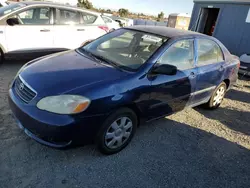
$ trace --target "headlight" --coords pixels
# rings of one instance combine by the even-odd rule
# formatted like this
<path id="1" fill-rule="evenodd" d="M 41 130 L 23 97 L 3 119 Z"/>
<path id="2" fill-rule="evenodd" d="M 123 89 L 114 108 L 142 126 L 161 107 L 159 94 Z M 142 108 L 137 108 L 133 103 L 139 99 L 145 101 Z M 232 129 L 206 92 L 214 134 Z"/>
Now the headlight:
<path id="1" fill-rule="evenodd" d="M 42 110 L 44 110 L 55 113 L 60 114 L 76 114 L 82 112 L 86 110 L 90 104 L 91 101 L 87 98 L 82 96 L 74 95 L 61 95 L 57 96 L 52 96 L 46 97 L 42 99 L 37 103 L 37 107 Z"/>

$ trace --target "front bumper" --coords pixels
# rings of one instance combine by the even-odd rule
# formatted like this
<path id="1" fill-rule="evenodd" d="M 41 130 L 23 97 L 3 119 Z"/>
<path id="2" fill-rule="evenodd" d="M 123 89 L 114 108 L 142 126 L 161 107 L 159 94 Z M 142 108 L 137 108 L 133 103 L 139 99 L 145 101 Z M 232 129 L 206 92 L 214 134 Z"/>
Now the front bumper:
<path id="1" fill-rule="evenodd" d="M 15 94 L 12 89 L 9 92 L 9 104 L 14 116 L 17 121 L 19 127 L 24 130 L 27 135 L 35 140 L 40 143 L 52 147 L 59 148 L 63 148 L 68 146 L 74 143 L 80 144 L 84 144 L 89 143 L 93 140 L 106 116 L 102 115 L 91 117 L 84 117 L 78 116 L 76 117 L 68 115 L 61 115 L 39 110 L 36 106 L 24 104 Z"/>
<path id="2" fill-rule="evenodd" d="M 243 74 L 244 75 L 250 76 L 250 64 L 249 63 L 241 62 L 239 70 L 239 74 Z"/>
<path id="3" fill-rule="evenodd" d="M 250 76 L 250 70 L 240 68 L 239 70 L 239 74 L 246 75 L 246 76 Z"/>

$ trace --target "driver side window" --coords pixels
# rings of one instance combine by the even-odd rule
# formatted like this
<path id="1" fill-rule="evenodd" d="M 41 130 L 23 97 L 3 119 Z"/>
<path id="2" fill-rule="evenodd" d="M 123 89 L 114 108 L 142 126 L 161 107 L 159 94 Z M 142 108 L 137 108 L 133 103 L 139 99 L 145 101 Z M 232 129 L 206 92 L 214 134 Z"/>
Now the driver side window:
<path id="1" fill-rule="evenodd" d="M 43 8 L 36 8 L 27 10 L 18 14 L 17 16 L 19 19 L 21 23 L 18 24 L 25 25 L 46 25 L 50 24 L 50 8 L 45 7 Z"/>
<path id="2" fill-rule="evenodd" d="M 158 61 L 159 64 L 167 64 L 176 66 L 178 70 L 185 70 L 190 69 L 194 67 L 194 40 L 192 39 L 185 39 L 187 40 L 182 40 L 178 41 L 170 46 L 167 50 L 161 57 Z"/>

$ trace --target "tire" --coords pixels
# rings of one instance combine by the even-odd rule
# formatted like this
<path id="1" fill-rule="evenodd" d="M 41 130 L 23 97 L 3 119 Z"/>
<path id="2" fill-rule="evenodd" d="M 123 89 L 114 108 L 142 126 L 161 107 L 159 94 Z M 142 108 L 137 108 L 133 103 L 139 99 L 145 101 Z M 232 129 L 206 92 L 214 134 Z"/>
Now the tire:
<path id="1" fill-rule="evenodd" d="M 101 129 L 96 139 L 96 143 L 98 148 L 100 152 L 104 154 L 109 155 L 117 153 L 123 149 L 129 144 L 133 137 L 136 131 L 138 121 L 137 118 L 136 114 L 131 110 L 127 108 L 123 108 L 118 110 L 113 113 L 107 118 L 103 124 Z"/>
<path id="2" fill-rule="evenodd" d="M 0 65 L 3 64 L 4 60 L 4 54 L 1 48 L 0 49 Z"/>
<path id="3" fill-rule="evenodd" d="M 225 82 L 222 82 L 215 90 L 212 95 L 208 103 L 205 104 L 205 107 L 212 110 L 217 109 L 221 104 L 223 100 L 226 93 L 227 87 Z"/>

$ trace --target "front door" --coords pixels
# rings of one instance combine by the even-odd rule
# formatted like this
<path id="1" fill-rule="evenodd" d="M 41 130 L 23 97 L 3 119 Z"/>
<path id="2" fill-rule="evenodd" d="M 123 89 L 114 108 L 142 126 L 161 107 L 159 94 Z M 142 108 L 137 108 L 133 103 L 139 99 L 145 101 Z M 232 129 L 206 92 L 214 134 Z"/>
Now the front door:
<path id="1" fill-rule="evenodd" d="M 184 40 L 180 40 L 171 45 L 161 57 L 155 65 L 156 66 L 159 64 L 170 64 L 176 66 L 178 70 L 176 75 L 159 75 L 151 76 L 151 95 L 150 93 L 151 103 L 149 109 L 149 119 L 160 117 L 174 112 L 182 110 L 186 105 L 192 104 L 192 99 L 191 95 L 195 90 L 197 70 L 194 65 L 194 39 L 186 39 Z"/>
<path id="2" fill-rule="evenodd" d="M 53 26 L 51 23 L 51 9 L 47 7 L 38 7 L 36 8 L 32 8 L 21 12 L 13 16 L 19 19 L 19 24 L 12 26 L 6 25 L 6 38 L 8 51 L 26 51 L 44 49 L 49 49 L 53 47 Z"/>
<path id="3" fill-rule="evenodd" d="M 221 82 L 222 81 L 225 69 L 224 68 L 224 59 L 223 54 L 218 44 L 211 40 L 205 39 L 196 39 L 197 57 L 197 64 L 198 72 L 197 79 L 196 90 L 194 94 L 194 101 L 196 104 L 201 103 L 207 102 L 211 96 L 211 95 L 214 90 Z"/>

